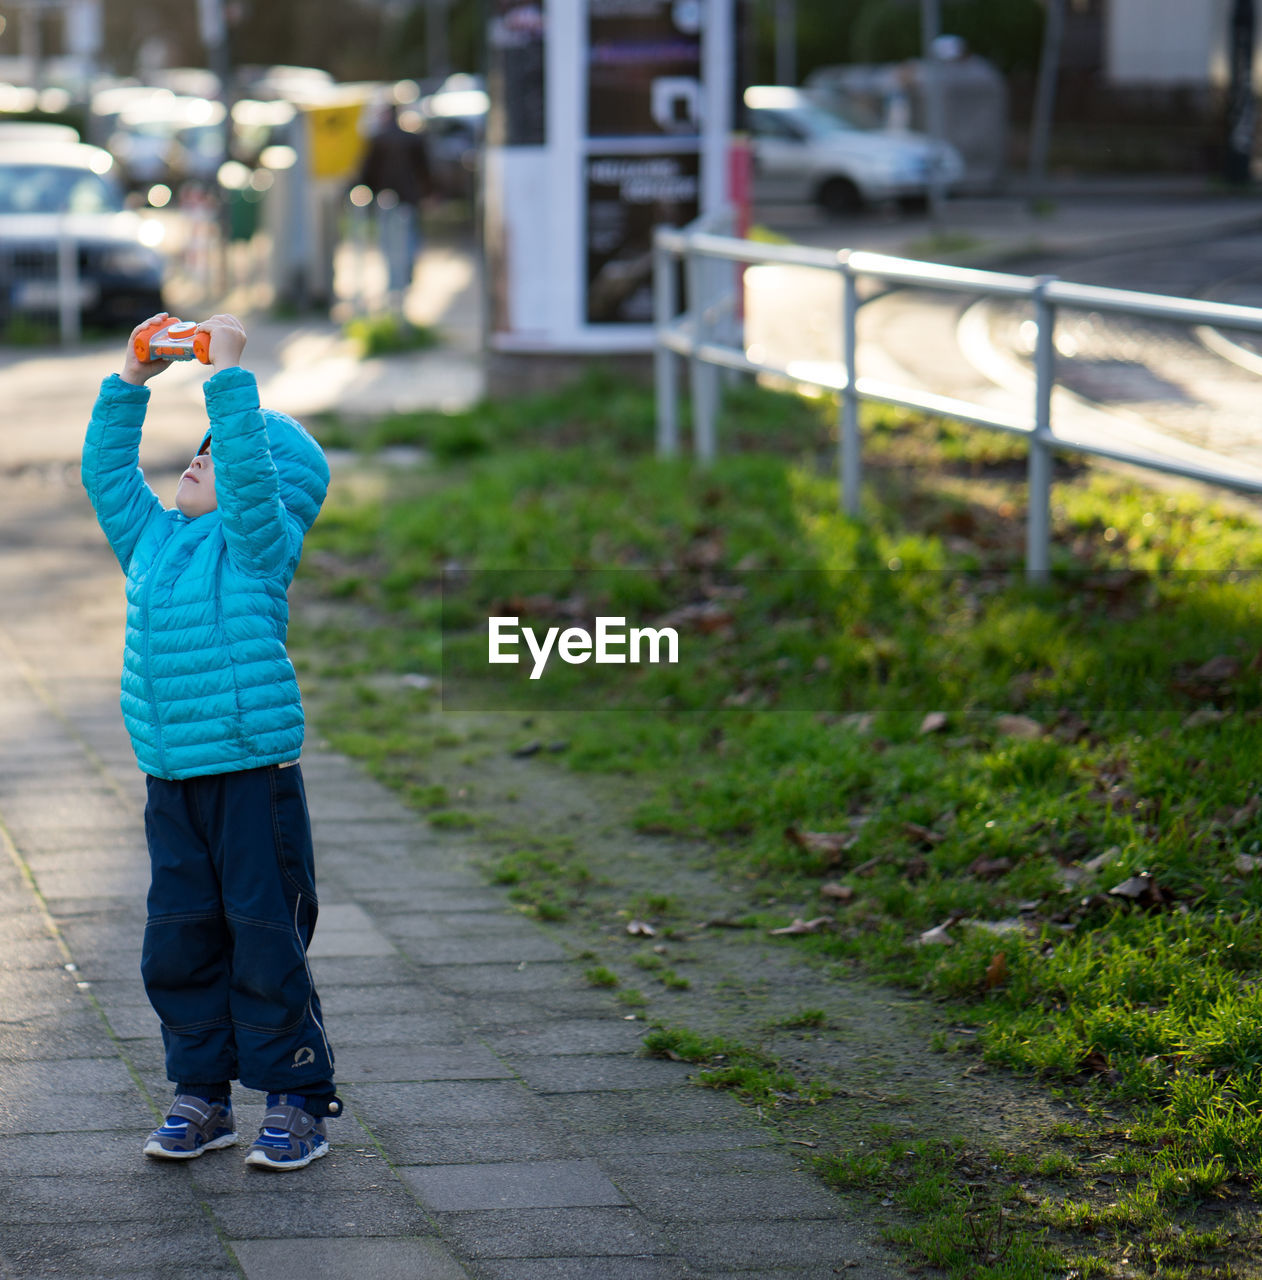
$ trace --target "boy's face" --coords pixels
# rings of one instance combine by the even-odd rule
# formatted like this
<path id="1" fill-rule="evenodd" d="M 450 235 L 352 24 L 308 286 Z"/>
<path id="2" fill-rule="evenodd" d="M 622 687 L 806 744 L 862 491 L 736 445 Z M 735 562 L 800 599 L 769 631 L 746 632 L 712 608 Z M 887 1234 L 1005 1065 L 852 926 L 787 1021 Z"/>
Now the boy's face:
<path id="1" fill-rule="evenodd" d="M 195 456 L 178 484 L 175 497 L 175 505 L 180 512 L 190 519 L 206 514 L 216 509 L 217 503 L 215 486 L 214 465 L 208 441 L 201 451 Z"/>

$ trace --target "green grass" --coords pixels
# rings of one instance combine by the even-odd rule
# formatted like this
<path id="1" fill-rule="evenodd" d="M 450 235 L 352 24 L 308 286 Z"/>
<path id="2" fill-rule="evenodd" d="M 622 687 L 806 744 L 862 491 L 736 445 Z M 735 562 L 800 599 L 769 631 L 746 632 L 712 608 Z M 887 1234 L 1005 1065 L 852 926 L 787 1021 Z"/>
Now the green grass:
<path id="1" fill-rule="evenodd" d="M 721 1037 L 703 1035 L 688 1028 L 656 1025 L 642 1040 L 643 1052 L 648 1056 L 691 1062 L 705 1067 L 696 1076 L 698 1083 L 706 1087 L 731 1091 L 746 1101 L 774 1107 L 784 1103 L 810 1104 L 827 1098 L 833 1090 L 827 1084 L 817 1081 L 803 1081 L 764 1052 Z"/>
<path id="2" fill-rule="evenodd" d="M 620 986 L 620 980 L 616 974 L 606 966 L 600 965 L 584 970 L 584 977 L 590 985 L 607 988 L 614 988 Z"/>
<path id="3" fill-rule="evenodd" d="M 686 634 L 680 666 L 627 670 L 593 697 L 589 667 L 557 670 L 552 704 L 625 708 L 537 712 L 529 737 L 569 743 L 553 767 L 624 776 L 639 789 L 638 828 L 697 840 L 717 873 L 749 884 L 751 920 L 763 927 L 788 925 L 792 914 L 758 905 L 768 897 L 836 918 L 830 929 L 780 940 L 805 956 L 855 964 L 951 1004 L 986 1064 L 1032 1074 L 1086 1106 L 1120 1162 L 1113 1210 L 1096 1194 L 1047 1215 L 1043 1227 L 1078 1239 L 1088 1213 L 1093 1251 L 1115 1263 L 1137 1221 L 1154 1249 L 1180 1212 L 1226 1195 L 1253 1197 L 1262 1168 L 1262 872 L 1262 812 L 1256 761 L 1262 758 L 1262 533 L 1256 523 L 1191 495 L 1169 496 L 1108 475 L 1060 464 L 1053 490 L 1053 578 L 1034 588 L 1021 577 L 1023 477 L 1019 442 L 883 411 L 864 414 L 866 481 L 862 520 L 839 514 L 831 466 L 836 406 L 742 387 L 728 398 L 721 457 L 707 473 L 652 457 L 652 395 L 599 373 L 565 392 L 378 424 L 325 424 L 349 443 L 417 442 L 435 453 L 436 467 L 334 492 L 310 537 L 298 590 L 322 605 L 316 621 L 295 610 L 294 645 L 305 672 L 328 687 L 326 736 L 422 805 L 450 813 L 427 770 L 440 726 L 433 691 L 399 685 L 406 673 L 439 671 L 440 567 L 452 563 L 506 575 L 447 594 L 448 620 L 474 625 L 513 582 L 555 598 L 592 587 L 611 610 L 660 612 L 689 601 L 699 579 L 726 591 L 727 626 Z M 584 892 L 569 877 L 575 849 L 548 850 L 499 870 L 526 900 L 562 912 Z M 756 1093 L 764 1063 L 708 1066 L 709 1083 Z M 667 895 L 645 895 L 635 913 L 656 922 L 680 909 Z M 964 1275 L 960 1241 L 945 1227 L 933 1254 Z M 1108 892 L 1141 873 L 1158 888 L 1139 900 Z M 1010 736 L 997 717 L 1018 714 L 1038 723 L 1037 737 Z M 854 896 L 836 905 L 817 895 L 824 880 L 841 880 Z M 952 946 L 918 945 L 920 933 L 947 922 Z M 785 830 L 847 837 L 831 851 Z M 594 571 L 612 566 L 656 571 L 602 579 Z M 944 712 L 945 728 L 922 734 L 925 713 Z M 915 1213 L 932 1216 L 932 1188 Z M 1009 922 L 996 933 L 968 922 Z"/>
<path id="4" fill-rule="evenodd" d="M 437 344 L 437 335 L 428 326 L 416 326 L 390 313 L 353 319 L 345 325 L 346 336 L 353 340 L 362 359 L 430 348 Z"/>

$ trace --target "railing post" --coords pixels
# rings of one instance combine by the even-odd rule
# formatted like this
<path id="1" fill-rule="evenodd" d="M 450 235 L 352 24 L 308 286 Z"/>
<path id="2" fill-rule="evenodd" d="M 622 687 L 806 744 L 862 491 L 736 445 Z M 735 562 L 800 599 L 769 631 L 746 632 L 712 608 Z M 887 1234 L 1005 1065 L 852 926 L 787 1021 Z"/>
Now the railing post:
<path id="1" fill-rule="evenodd" d="M 1053 453 L 1050 444 L 1052 395 L 1055 384 L 1055 307 L 1046 297 L 1046 290 L 1056 277 L 1042 276 L 1036 280 L 1033 298 L 1036 324 L 1034 430 L 1029 441 L 1026 567 L 1027 582 L 1045 581 L 1050 567 L 1050 508 Z"/>
<path id="2" fill-rule="evenodd" d="M 673 323 L 678 311 L 677 284 L 677 268 L 675 258 L 658 237 L 654 244 L 654 306 L 655 340 L 654 354 L 656 405 L 656 449 L 658 457 L 675 457 L 678 452 L 678 423 L 677 362 L 675 354 L 664 342 L 665 331 Z"/>
<path id="3" fill-rule="evenodd" d="M 717 369 L 700 358 L 698 350 L 710 337 L 708 278 L 708 260 L 696 252 L 689 243 L 687 258 L 687 280 L 689 309 L 692 316 L 692 334 L 694 349 L 690 364 L 690 373 L 693 422 L 694 456 L 699 464 L 706 465 L 712 463 L 716 455 Z"/>
<path id="4" fill-rule="evenodd" d="M 838 451 L 840 497 L 843 510 L 850 517 L 857 518 L 860 513 L 861 464 L 856 363 L 858 298 L 856 277 L 848 263 L 848 250 L 841 258 L 840 268 L 843 286 L 842 332 L 843 366 L 846 382 L 841 394 Z"/>
<path id="5" fill-rule="evenodd" d="M 59 229 L 57 244 L 57 294 L 60 342 L 64 345 L 72 345 L 79 342 L 81 333 L 80 295 L 78 261 L 78 242 L 63 223 Z"/>

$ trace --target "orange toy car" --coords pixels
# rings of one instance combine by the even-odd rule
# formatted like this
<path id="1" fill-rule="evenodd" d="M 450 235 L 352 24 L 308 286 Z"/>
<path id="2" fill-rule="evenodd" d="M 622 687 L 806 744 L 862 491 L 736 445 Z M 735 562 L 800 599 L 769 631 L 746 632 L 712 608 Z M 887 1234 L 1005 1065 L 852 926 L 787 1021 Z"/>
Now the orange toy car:
<path id="1" fill-rule="evenodd" d="M 207 332 L 196 332 L 196 322 L 187 322 L 175 319 L 155 321 L 135 336 L 134 345 L 137 358 L 141 363 L 159 360 L 197 360 L 203 364 L 209 364 L 211 334 Z"/>

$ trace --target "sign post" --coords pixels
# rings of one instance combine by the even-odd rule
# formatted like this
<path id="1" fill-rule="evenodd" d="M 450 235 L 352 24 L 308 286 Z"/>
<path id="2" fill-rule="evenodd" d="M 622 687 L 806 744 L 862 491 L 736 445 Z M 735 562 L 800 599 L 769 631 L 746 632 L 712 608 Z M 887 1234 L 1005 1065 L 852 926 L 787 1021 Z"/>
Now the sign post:
<path id="1" fill-rule="evenodd" d="M 663 224 L 682 225 L 722 204 L 726 197 L 734 57 L 733 0 L 554 0 L 537 4 L 489 0 L 488 87 L 490 98 L 484 190 L 484 230 L 489 278 L 488 345 L 497 352 L 577 354 L 648 352 L 653 342 L 653 227 Z"/>

